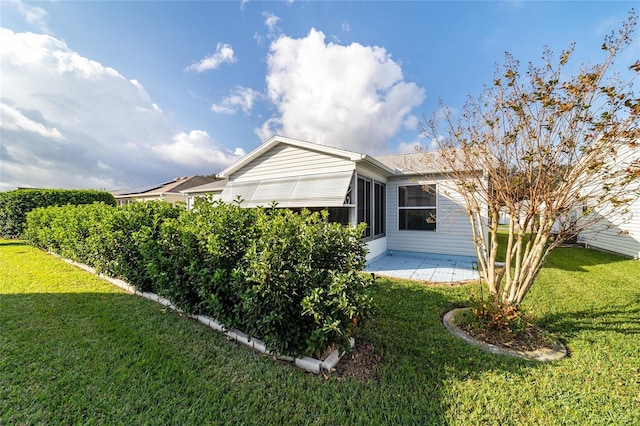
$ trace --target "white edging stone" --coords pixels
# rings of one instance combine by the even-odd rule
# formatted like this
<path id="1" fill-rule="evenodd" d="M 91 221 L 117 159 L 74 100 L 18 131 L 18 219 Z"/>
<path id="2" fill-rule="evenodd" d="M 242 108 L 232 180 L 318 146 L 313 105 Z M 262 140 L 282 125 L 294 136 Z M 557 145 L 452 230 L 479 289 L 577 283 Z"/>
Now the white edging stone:
<path id="1" fill-rule="evenodd" d="M 262 353 L 267 353 L 266 345 L 261 341 L 257 339 L 256 338 L 253 342 L 253 348 L 258 351 Z"/>
<path id="2" fill-rule="evenodd" d="M 298 367 L 304 370 L 315 374 L 319 374 L 323 371 L 329 373 L 333 370 L 342 357 L 338 349 L 331 352 L 324 360 L 320 360 L 309 357 L 297 358 L 273 353 L 267 350 L 265 343 L 242 332 L 234 329 L 230 330 L 225 326 L 213 318 L 203 315 L 190 315 L 189 317 L 212 329 L 222 333 L 233 341 L 251 348 L 261 353 L 273 356 L 280 360 L 294 363 Z M 95 269 L 87 265 L 64 258 L 52 252 L 48 253 L 70 264 L 80 268 L 97 276 L 105 280 L 127 292 L 144 298 L 160 304 L 178 312 L 182 312 L 171 301 L 154 293 L 148 292 L 141 292 L 125 281 L 107 276 L 101 273 L 97 273 Z M 350 337 L 350 344 L 351 348 L 355 348 L 355 340 Z"/>
<path id="3" fill-rule="evenodd" d="M 320 373 L 322 362 L 316 359 L 308 357 L 301 358 L 303 359 L 297 358 L 295 360 L 295 365 L 305 370 L 316 374 Z"/>
<path id="4" fill-rule="evenodd" d="M 328 357 L 322 362 L 322 367 L 325 371 L 330 372 L 333 370 L 342 357 L 338 349 L 336 349 L 330 353 Z M 355 338 L 349 338 L 351 348 L 355 347 Z"/>

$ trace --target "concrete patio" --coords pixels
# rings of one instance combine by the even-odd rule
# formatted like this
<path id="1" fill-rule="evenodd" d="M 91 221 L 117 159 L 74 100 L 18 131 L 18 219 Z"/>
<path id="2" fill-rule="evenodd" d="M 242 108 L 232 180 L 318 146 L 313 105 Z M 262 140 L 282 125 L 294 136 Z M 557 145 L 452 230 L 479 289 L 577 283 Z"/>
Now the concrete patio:
<path id="1" fill-rule="evenodd" d="M 374 259 L 365 267 L 364 271 L 374 273 L 378 275 L 404 279 L 437 283 L 452 283 L 479 279 L 476 259 L 471 257 L 440 255 L 426 255 L 414 253 L 406 253 L 391 252 Z"/>

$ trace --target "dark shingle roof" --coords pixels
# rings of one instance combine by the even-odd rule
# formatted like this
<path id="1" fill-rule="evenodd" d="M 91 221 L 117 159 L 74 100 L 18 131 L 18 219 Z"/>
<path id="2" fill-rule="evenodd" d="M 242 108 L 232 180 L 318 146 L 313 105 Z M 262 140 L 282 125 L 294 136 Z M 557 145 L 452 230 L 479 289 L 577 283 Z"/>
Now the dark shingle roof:
<path id="1" fill-rule="evenodd" d="M 214 182 L 213 178 L 201 176 L 192 176 L 188 177 L 183 177 L 177 178 L 172 181 L 140 188 L 121 190 L 112 192 L 117 197 L 131 196 L 150 195 L 166 193 L 178 193 L 183 190 L 202 185 Z"/>

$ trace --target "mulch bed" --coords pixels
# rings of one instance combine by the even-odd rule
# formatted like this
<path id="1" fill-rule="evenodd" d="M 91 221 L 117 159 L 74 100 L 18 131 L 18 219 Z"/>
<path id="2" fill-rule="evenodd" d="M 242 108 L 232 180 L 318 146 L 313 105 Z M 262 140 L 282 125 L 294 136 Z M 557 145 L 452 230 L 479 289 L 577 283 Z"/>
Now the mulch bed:
<path id="1" fill-rule="evenodd" d="M 352 353 L 345 354 L 344 356 L 336 366 L 335 371 L 332 372 L 331 377 L 335 377 L 339 380 L 347 378 L 365 382 L 372 381 L 379 383 L 380 377 L 380 369 L 382 364 L 383 358 L 374 345 L 368 342 L 357 341 L 355 349 Z"/>
<path id="2" fill-rule="evenodd" d="M 525 351 L 533 351 L 541 349 L 554 349 L 555 341 L 548 336 L 544 330 L 534 325 L 529 325 L 521 332 L 516 335 L 498 330 L 487 330 L 468 327 L 462 324 L 455 324 L 476 339 L 488 343 L 516 350 Z"/>

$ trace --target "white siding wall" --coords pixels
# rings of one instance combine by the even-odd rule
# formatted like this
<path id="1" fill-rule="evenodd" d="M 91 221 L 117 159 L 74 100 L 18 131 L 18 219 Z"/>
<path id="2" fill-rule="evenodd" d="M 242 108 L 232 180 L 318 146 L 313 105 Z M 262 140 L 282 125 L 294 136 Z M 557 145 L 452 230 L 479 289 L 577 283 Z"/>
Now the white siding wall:
<path id="1" fill-rule="evenodd" d="M 352 161 L 322 153 L 284 144 L 279 144 L 253 161 L 246 165 L 231 176 L 229 180 L 238 182 L 309 175 L 334 172 L 342 172 L 354 170 L 355 166 Z"/>
<path id="2" fill-rule="evenodd" d="M 384 255 L 387 251 L 387 237 L 378 238 L 367 242 L 368 253 L 366 257 L 366 261 L 369 262 L 377 257 Z"/>
<path id="3" fill-rule="evenodd" d="M 388 176 L 378 169 L 364 163 L 358 163 L 357 167 L 356 169 L 359 175 L 365 176 L 376 180 L 385 184 L 388 180 Z"/>
<path id="4" fill-rule="evenodd" d="M 588 231 L 582 232 L 579 236 L 578 241 L 585 244 L 589 247 L 595 248 L 620 254 L 631 258 L 640 259 L 640 201 L 634 204 L 633 209 L 634 214 L 632 219 L 628 223 L 624 223 L 622 218 L 615 216 L 607 220 L 603 219 L 598 224 Z"/>
<path id="5" fill-rule="evenodd" d="M 436 176 L 432 179 L 418 177 L 414 179 L 390 180 L 387 184 L 387 251 L 401 251 L 468 256 L 476 257 L 470 222 L 465 212 L 464 205 L 460 194 L 453 191 L 453 185 Z M 438 192 L 437 201 L 437 224 L 436 231 L 419 231 L 399 230 L 398 219 L 398 187 L 405 185 L 423 184 L 436 183 Z"/>
<path id="6" fill-rule="evenodd" d="M 196 201 L 196 199 L 207 197 L 211 197 L 211 202 L 221 199 L 221 191 L 215 191 L 217 192 L 191 194 L 187 196 L 187 210 L 190 210 L 194 208 Z"/>
<path id="7" fill-rule="evenodd" d="M 619 254 L 636 259 L 640 259 L 640 199 L 636 199 L 629 207 L 630 212 L 627 214 L 611 214 L 610 211 L 617 211 L 610 206 L 605 206 L 601 209 L 594 213 L 604 216 L 598 224 L 587 231 L 581 232 L 578 238 L 578 242 L 586 244 L 587 246 Z M 618 156 L 617 163 L 620 167 L 624 167 L 629 162 L 640 157 L 640 148 L 633 149 L 624 145 Z M 629 188 L 629 193 L 640 191 L 640 181 L 633 188 Z"/>

